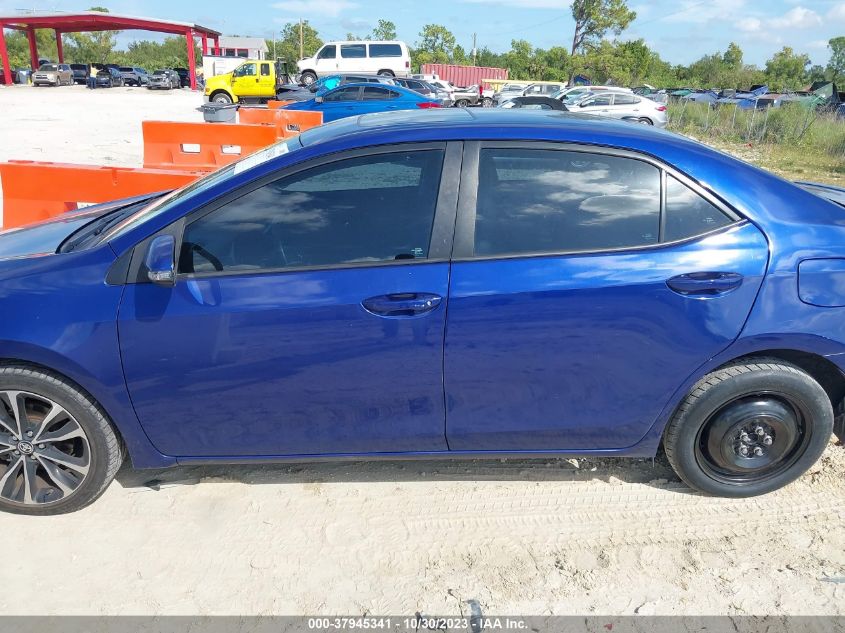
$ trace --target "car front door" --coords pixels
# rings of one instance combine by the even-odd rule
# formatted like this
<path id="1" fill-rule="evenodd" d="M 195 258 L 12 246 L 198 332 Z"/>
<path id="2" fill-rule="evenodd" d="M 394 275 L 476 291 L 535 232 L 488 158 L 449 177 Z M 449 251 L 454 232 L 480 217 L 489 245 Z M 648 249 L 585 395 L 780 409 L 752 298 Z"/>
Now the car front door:
<path id="1" fill-rule="evenodd" d="M 752 223 L 742 220 L 695 183 L 648 158 L 637 154 L 554 144 L 469 142 L 464 160 L 452 272 L 444 366 L 447 407 L 447 435 L 451 450 L 549 450 L 622 449 L 639 443 L 681 383 L 737 337 L 752 306 L 767 265 L 768 241 Z"/>
<path id="2" fill-rule="evenodd" d="M 357 114 L 359 113 L 361 91 L 361 87 L 357 86 L 344 87 L 342 86 L 322 96 L 322 103 L 316 104 L 314 109 L 323 112 L 323 122 L 329 122 Z"/>
<path id="3" fill-rule="evenodd" d="M 338 70 L 337 49 L 337 45 L 325 45 L 318 53 L 316 57 L 316 71 L 320 76 L 336 72 Z"/>
<path id="4" fill-rule="evenodd" d="M 177 281 L 171 288 L 143 282 L 128 286 L 118 318 L 126 381 L 136 412 L 152 443 L 164 454 L 199 457 L 352 454 L 447 450 L 443 393 L 443 343 L 448 296 L 449 264 L 461 155 L 460 145 L 437 143 L 386 147 L 336 154 L 256 183 L 185 219 Z"/>
<path id="5" fill-rule="evenodd" d="M 258 72 L 258 64 L 254 62 L 248 62 L 239 66 L 233 71 L 232 80 L 232 88 L 234 93 L 239 97 L 247 97 L 258 96 L 259 84 L 260 80 Z"/>

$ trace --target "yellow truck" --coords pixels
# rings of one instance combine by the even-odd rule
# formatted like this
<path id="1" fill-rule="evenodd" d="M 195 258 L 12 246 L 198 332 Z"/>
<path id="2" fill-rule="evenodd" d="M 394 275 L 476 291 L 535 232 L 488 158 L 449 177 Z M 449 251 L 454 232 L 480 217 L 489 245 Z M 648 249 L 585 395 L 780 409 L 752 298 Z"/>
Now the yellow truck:
<path id="1" fill-rule="evenodd" d="M 208 78 L 205 85 L 205 97 L 211 102 L 224 104 L 257 102 L 261 103 L 272 99 L 276 99 L 279 94 L 285 91 L 285 87 L 291 88 L 291 79 L 284 61 L 259 60 L 246 60 L 230 72 Z"/>

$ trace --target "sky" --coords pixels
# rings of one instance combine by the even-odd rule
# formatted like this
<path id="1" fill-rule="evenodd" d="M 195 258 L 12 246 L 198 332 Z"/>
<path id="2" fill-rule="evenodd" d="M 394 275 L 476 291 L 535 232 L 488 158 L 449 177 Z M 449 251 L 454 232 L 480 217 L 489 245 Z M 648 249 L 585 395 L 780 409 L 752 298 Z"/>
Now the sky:
<path id="1" fill-rule="evenodd" d="M 396 23 L 399 38 L 413 45 L 418 39 L 422 26 L 429 23 L 442 24 L 452 31 L 466 51 L 471 50 L 474 32 L 479 45 L 500 53 L 508 50 L 512 39 L 528 39 L 535 47 L 570 46 L 574 26 L 567 0 L 254 0 L 238 3 L 227 0 L 93 0 L 113 12 L 199 23 L 227 34 L 272 37 L 285 23 L 307 18 L 325 40 L 344 39 L 348 31 L 363 36 L 382 18 Z M 708 53 L 723 52 L 731 41 L 737 42 L 745 53 L 745 62 L 762 66 L 771 55 L 785 45 L 808 54 L 814 64 L 826 64 L 829 58 L 828 39 L 845 34 L 845 0 L 629 0 L 629 6 L 637 12 L 637 19 L 620 39 L 644 39 L 663 59 L 675 64 L 687 64 Z M 22 9 L 75 11 L 89 7 L 91 3 L 59 0 L 0 0 L 0 15 L 16 14 Z M 124 32 L 119 39 L 121 46 L 134 39 L 158 39 L 144 32 Z"/>

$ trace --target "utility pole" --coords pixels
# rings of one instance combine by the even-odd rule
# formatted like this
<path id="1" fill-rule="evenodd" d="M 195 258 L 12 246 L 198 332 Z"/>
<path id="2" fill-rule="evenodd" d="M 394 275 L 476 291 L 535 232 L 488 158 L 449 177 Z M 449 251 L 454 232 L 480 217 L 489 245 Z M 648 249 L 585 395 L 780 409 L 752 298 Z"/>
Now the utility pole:
<path id="1" fill-rule="evenodd" d="M 476 43 L 477 34 L 473 32 L 473 45 L 472 50 L 473 62 L 473 66 L 477 66 L 477 41 Z"/>
<path id="2" fill-rule="evenodd" d="M 303 21 L 300 17 L 299 29 L 300 43 L 300 59 L 304 59 L 304 52 L 303 29 Z"/>

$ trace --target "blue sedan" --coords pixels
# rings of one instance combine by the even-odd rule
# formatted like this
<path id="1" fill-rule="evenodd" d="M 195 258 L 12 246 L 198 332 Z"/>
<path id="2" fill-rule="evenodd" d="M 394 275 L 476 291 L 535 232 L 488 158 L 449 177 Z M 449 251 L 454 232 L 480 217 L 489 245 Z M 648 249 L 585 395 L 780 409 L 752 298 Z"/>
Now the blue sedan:
<path id="1" fill-rule="evenodd" d="M 416 92 L 397 85 L 391 85 L 368 83 L 349 83 L 326 92 L 306 101 L 296 102 L 283 107 L 283 109 L 317 111 L 322 112 L 324 122 L 330 122 L 347 117 L 383 112 L 440 108 L 442 104 L 437 100 L 426 97 Z"/>
<path id="2" fill-rule="evenodd" d="M 834 430 L 841 435 L 845 382 L 845 228 L 842 190 L 814 185 L 798 186 L 682 137 L 626 123 L 541 111 L 447 110 L 358 117 L 308 131 L 172 193 L 111 203 L 0 234 L 0 294 L 5 307 L 0 338 L 0 509 L 31 515 L 78 510 L 101 495 L 127 455 L 136 469 L 207 463 L 323 459 L 583 455 L 649 457 L 662 445 L 677 474 L 692 487 L 713 494 L 740 497 L 765 493 L 793 481 L 820 457 Z"/>

